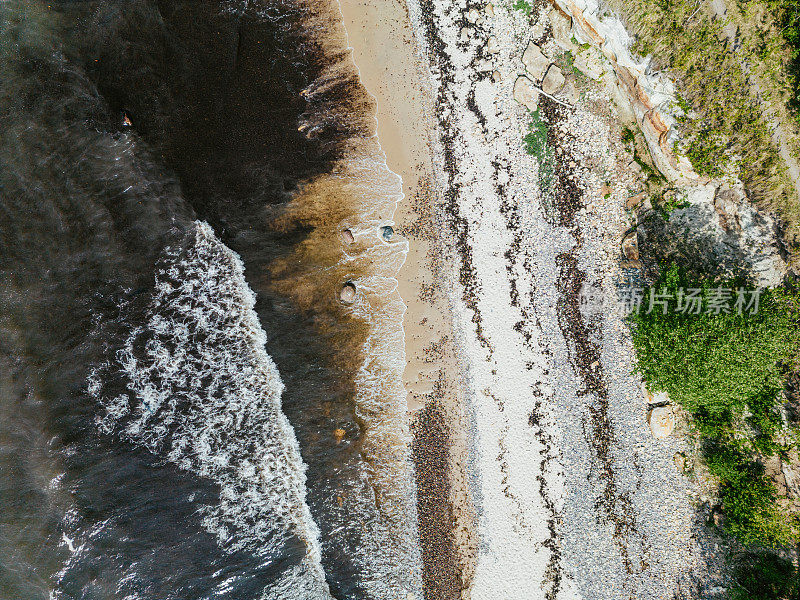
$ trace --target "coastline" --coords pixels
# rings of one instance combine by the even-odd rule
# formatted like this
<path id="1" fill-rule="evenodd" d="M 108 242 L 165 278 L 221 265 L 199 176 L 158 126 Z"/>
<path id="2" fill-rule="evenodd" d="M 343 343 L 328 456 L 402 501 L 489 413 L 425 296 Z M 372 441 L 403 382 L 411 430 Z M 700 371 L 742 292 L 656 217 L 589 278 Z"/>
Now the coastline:
<path id="1" fill-rule="evenodd" d="M 427 600 L 462 598 L 461 591 L 469 588 L 477 552 L 475 521 L 467 478 L 468 447 L 462 385 L 465 369 L 458 359 L 449 294 L 444 283 L 448 279 L 442 246 L 443 216 L 438 212 L 443 204 L 435 171 L 433 146 L 438 135 L 431 81 L 412 26 L 405 0 L 339 0 L 348 40 L 361 82 L 376 101 L 377 135 L 389 168 L 401 177 L 403 194 L 394 215 L 395 231 L 409 240 L 408 254 L 397 275 L 399 292 L 406 306 L 403 322 L 406 363 L 403 380 L 406 390 L 417 488 L 418 524 L 423 565 L 423 588 Z"/>

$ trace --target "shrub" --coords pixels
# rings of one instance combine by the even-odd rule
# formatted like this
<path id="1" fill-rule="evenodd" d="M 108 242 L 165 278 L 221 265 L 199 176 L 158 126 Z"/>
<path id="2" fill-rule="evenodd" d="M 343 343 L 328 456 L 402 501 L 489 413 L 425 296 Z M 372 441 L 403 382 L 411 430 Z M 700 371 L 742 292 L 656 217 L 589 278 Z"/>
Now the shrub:
<path id="1" fill-rule="evenodd" d="M 719 495 L 725 517 L 725 530 L 746 544 L 783 546 L 796 536 L 796 524 L 780 505 L 774 485 L 756 458 L 760 455 L 771 455 L 788 449 L 778 435 L 784 430 L 782 420 L 777 410 L 782 385 L 789 366 L 796 365 L 800 340 L 798 293 L 786 289 L 764 290 L 759 297 L 759 310 L 717 311 L 713 303 L 720 290 L 744 287 L 742 280 L 716 285 L 691 281 L 673 264 L 644 296 L 658 291 L 661 299 L 676 298 L 690 288 L 700 290 L 700 312 L 696 314 L 666 310 L 655 304 L 631 315 L 632 336 L 638 359 L 638 369 L 652 392 L 666 391 L 672 399 L 693 414 L 695 427 L 703 442 L 703 455 L 709 470 L 719 481 Z"/>
<path id="2" fill-rule="evenodd" d="M 731 591 L 731 600 L 775 600 L 779 599 L 800 600 L 800 583 L 797 570 L 792 563 L 772 553 L 751 553 L 740 559 L 735 572 L 735 585 Z"/>
<path id="3" fill-rule="evenodd" d="M 646 308 L 631 316 L 633 340 L 639 360 L 638 368 L 652 391 L 666 391 L 671 398 L 693 413 L 701 409 L 713 414 L 727 410 L 738 416 L 751 403 L 758 404 L 760 412 L 764 410 L 763 398 L 782 387 L 787 366 L 796 363 L 800 341 L 800 330 L 797 326 L 798 311 L 798 295 L 780 289 L 763 291 L 759 298 L 759 308 L 756 314 L 729 312 L 707 313 L 710 299 L 717 288 L 736 290 L 743 282 L 731 282 L 714 286 L 688 281 L 674 264 L 654 287 L 677 298 L 678 289 L 701 288 L 703 301 L 701 314 L 683 314 L 673 311 L 662 312 L 658 307 L 648 314 Z"/>

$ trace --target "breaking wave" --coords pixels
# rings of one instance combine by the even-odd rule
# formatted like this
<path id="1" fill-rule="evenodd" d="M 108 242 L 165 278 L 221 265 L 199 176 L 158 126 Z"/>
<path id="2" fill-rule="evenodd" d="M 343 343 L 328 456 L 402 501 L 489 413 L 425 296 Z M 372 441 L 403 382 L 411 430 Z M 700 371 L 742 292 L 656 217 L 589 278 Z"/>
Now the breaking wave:
<path id="1" fill-rule="evenodd" d="M 266 336 L 254 312 L 255 296 L 244 280 L 244 268 L 238 256 L 220 242 L 207 224 L 196 221 L 193 238 L 182 248 L 167 248 L 155 272 L 155 289 L 142 326 L 133 329 L 122 347 L 111 360 L 91 371 L 87 390 L 103 407 L 95 423 L 103 433 L 119 436 L 162 457 L 186 471 L 211 480 L 219 486 L 219 504 L 201 506 L 204 528 L 216 535 L 219 545 L 227 552 L 247 551 L 269 560 L 280 560 L 294 537 L 305 545 L 302 561 L 283 570 L 279 579 L 263 592 L 264 599 L 331 599 L 320 561 L 319 535 L 305 500 L 305 469 L 292 427 L 281 410 L 282 383 L 274 363 L 265 350 Z"/>

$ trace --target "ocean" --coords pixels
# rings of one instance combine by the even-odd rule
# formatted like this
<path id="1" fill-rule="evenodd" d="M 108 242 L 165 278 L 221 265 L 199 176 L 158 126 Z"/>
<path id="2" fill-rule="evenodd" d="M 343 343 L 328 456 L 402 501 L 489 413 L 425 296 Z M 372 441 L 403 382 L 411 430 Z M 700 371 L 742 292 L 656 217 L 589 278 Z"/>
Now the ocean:
<path id="1" fill-rule="evenodd" d="M 394 277 L 409 248 L 401 236 L 382 236 L 402 195 L 400 180 L 387 167 L 375 133 L 374 100 L 364 89 L 353 66 L 336 3 L 293 0 L 14 1 L 0 3 L 0 427 L 0 599 L 305 599 L 421 598 L 415 500 L 401 373 L 404 365 L 402 304 Z M 339 294 L 348 283 L 356 293 L 346 304 Z"/>

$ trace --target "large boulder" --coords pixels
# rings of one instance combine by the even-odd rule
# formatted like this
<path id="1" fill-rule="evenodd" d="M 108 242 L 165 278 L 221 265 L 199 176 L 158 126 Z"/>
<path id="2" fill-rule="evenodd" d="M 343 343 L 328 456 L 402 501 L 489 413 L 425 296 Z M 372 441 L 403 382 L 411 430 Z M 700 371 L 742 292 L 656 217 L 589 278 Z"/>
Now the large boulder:
<path id="1" fill-rule="evenodd" d="M 648 422 L 652 435 L 657 439 L 665 439 L 671 434 L 675 426 L 675 417 L 671 406 L 668 405 L 664 406 L 657 406 L 650 409 L 648 416 Z"/>
<path id="2" fill-rule="evenodd" d="M 549 65 L 550 61 L 542 52 L 541 48 L 532 42 L 528 44 L 522 58 L 522 61 L 527 71 L 534 80 L 538 82 L 542 80 Z"/>
<path id="3" fill-rule="evenodd" d="M 542 82 L 542 90 L 546 93 L 552 95 L 556 93 L 564 86 L 565 78 L 560 68 L 556 65 L 551 65 L 548 69 L 546 74 Z"/>
<path id="4" fill-rule="evenodd" d="M 526 107 L 529 111 L 535 111 L 538 106 L 539 93 L 529 78 L 524 76 L 519 76 L 515 82 L 513 92 L 513 98 L 518 102 Z"/>

